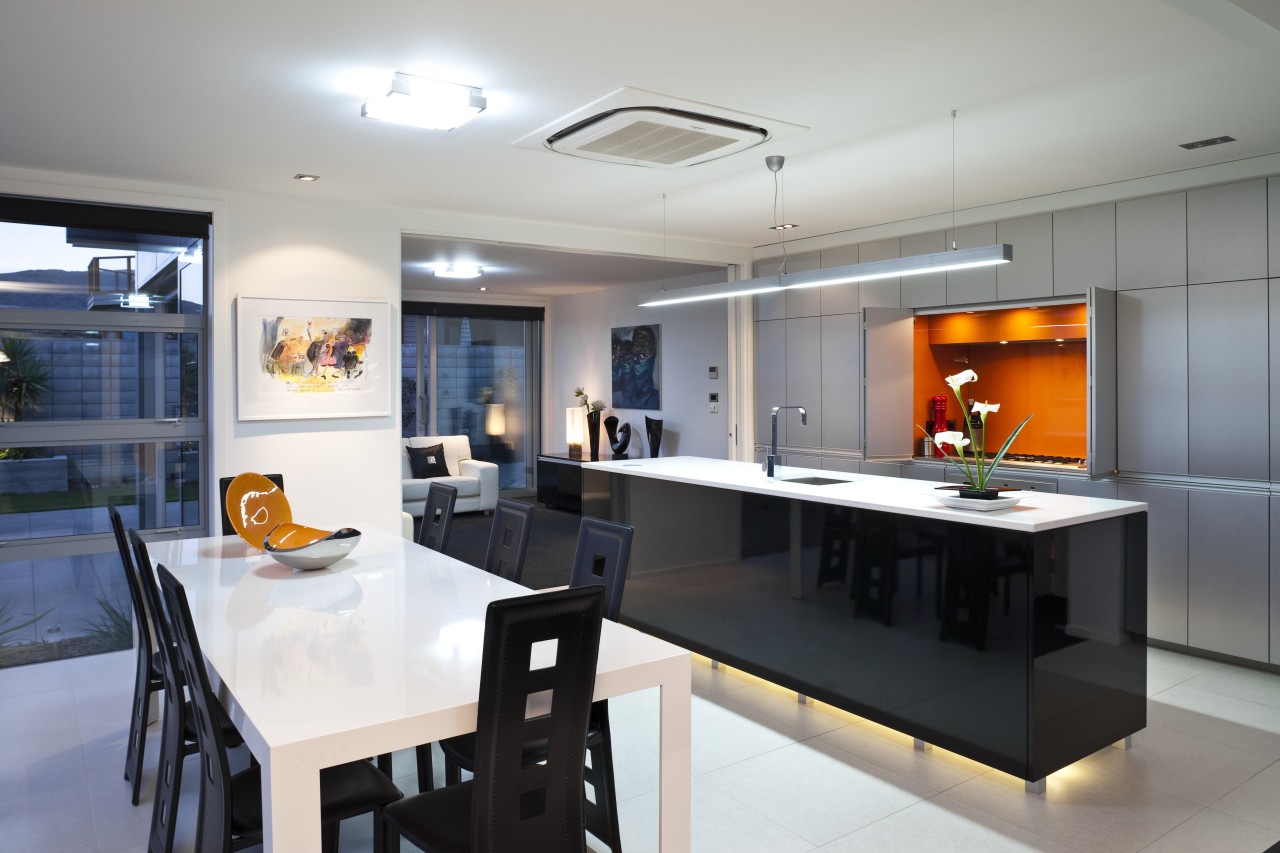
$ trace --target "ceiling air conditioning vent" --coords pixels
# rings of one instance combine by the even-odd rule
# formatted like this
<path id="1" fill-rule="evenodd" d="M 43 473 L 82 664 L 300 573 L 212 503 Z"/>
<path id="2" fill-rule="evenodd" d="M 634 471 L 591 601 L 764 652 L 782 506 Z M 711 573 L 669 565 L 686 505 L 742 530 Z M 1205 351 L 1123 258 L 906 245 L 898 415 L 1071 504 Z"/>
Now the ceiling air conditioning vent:
<path id="1" fill-rule="evenodd" d="M 574 124 L 547 137 L 544 144 L 551 150 L 572 156 L 628 165 L 662 168 L 683 168 L 736 153 L 760 144 L 769 138 L 769 132 L 760 127 L 727 119 L 675 109 L 656 107 L 628 107 L 602 112 Z"/>

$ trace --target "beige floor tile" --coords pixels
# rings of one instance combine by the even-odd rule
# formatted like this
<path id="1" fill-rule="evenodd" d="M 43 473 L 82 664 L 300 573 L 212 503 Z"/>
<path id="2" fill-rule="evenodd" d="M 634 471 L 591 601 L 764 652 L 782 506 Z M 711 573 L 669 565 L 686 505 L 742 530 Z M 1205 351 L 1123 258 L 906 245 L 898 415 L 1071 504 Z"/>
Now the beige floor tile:
<path id="1" fill-rule="evenodd" d="M 1205 809 L 1190 818 L 1144 849 L 1142 853 L 1261 853 L 1280 841 L 1280 830 L 1269 829 L 1236 819 L 1213 809 Z"/>
<path id="2" fill-rule="evenodd" d="M 870 722 L 847 727 L 823 735 L 818 739 L 889 770 L 925 787 L 932 794 L 938 793 L 990 770 L 986 766 L 942 749 L 916 750 L 911 737 Z"/>
<path id="3" fill-rule="evenodd" d="M 925 851 L 944 851 L 954 853 L 1073 853 L 1070 848 L 943 794 L 901 810 L 823 847 L 823 853 L 918 853 Z"/>
<path id="4" fill-rule="evenodd" d="M 767 753 L 706 775 L 703 779 L 725 794 L 762 814 L 815 845 L 825 844 L 928 797 L 929 792 L 925 787 L 828 744 L 812 740 Z"/>
<path id="5" fill-rule="evenodd" d="M 1170 728 L 1244 751 L 1253 752 L 1272 760 L 1280 759 L 1280 716 L 1275 707 L 1183 685 L 1162 692 L 1148 700 L 1148 724 Z"/>
<path id="6" fill-rule="evenodd" d="M 1118 778 L 1079 763 L 1051 775 L 1044 795 L 1027 795 L 1022 780 L 997 772 L 985 774 L 949 790 L 949 796 L 1083 853 L 1123 853 L 1140 850 L 1197 812 L 1200 806 L 1149 787 L 1125 782 Z"/>
<path id="7" fill-rule="evenodd" d="M 1221 798 L 1213 806 L 1217 811 L 1261 825 L 1274 830 L 1280 830 L 1280 762 L 1276 762 Z"/>
<path id="8" fill-rule="evenodd" d="M 1106 748 L 1084 759 L 1084 763 L 1095 769 L 1111 774 L 1130 784 L 1145 785 L 1207 807 L 1272 763 L 1267 757 L 1210 741 L 1172 729 L 1152 725 L 1134 735 L 1132 750 Z"/>

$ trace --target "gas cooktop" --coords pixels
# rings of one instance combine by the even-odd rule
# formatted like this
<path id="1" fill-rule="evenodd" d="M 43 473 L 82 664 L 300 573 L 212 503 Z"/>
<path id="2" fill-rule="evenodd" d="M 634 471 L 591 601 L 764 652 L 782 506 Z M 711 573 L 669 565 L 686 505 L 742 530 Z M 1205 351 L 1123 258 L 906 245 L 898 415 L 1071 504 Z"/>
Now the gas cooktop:
<path id="1" fill-rule="evenodd" d="M 1049 467 L 1085 469 L 1087 466 L 1086 460 L 1082 458 L 1045 455 L 1008 453 L 1003 457 L 1003 461 L 1031 465 L 1043 465 Z"/>

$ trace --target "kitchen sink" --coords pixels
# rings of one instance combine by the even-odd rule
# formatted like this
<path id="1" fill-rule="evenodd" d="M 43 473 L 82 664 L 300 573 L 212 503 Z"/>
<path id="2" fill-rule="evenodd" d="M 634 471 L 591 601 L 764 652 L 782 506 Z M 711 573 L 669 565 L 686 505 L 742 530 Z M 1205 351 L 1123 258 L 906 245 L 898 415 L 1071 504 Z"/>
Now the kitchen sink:
<path id="1" fill-rule="evenodd" d="M 846 484 L 853 481 L 815 476 L 806 476 L 808 477 L 788 478 L 783 478 L 782 482 L 819 486 L 845 483 Z"/>

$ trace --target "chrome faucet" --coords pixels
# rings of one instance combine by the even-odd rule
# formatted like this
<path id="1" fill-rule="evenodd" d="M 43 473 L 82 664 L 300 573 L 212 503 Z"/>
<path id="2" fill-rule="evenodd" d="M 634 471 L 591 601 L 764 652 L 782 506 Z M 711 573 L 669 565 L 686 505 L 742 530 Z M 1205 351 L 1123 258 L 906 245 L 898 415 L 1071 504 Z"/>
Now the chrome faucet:
<path id="1" fill-rule="evenodd" d="M 768 479 L 776 479 L 775 466 L 777 456 L 778 434 L 778 414 L 781 409 L 795 409 L 799 411 L 802 425 L 807 426 L 807 412 L 803 406 L 777 406 L 772 409 L 772 428 L 770 450 L 762 467 Z"/>

